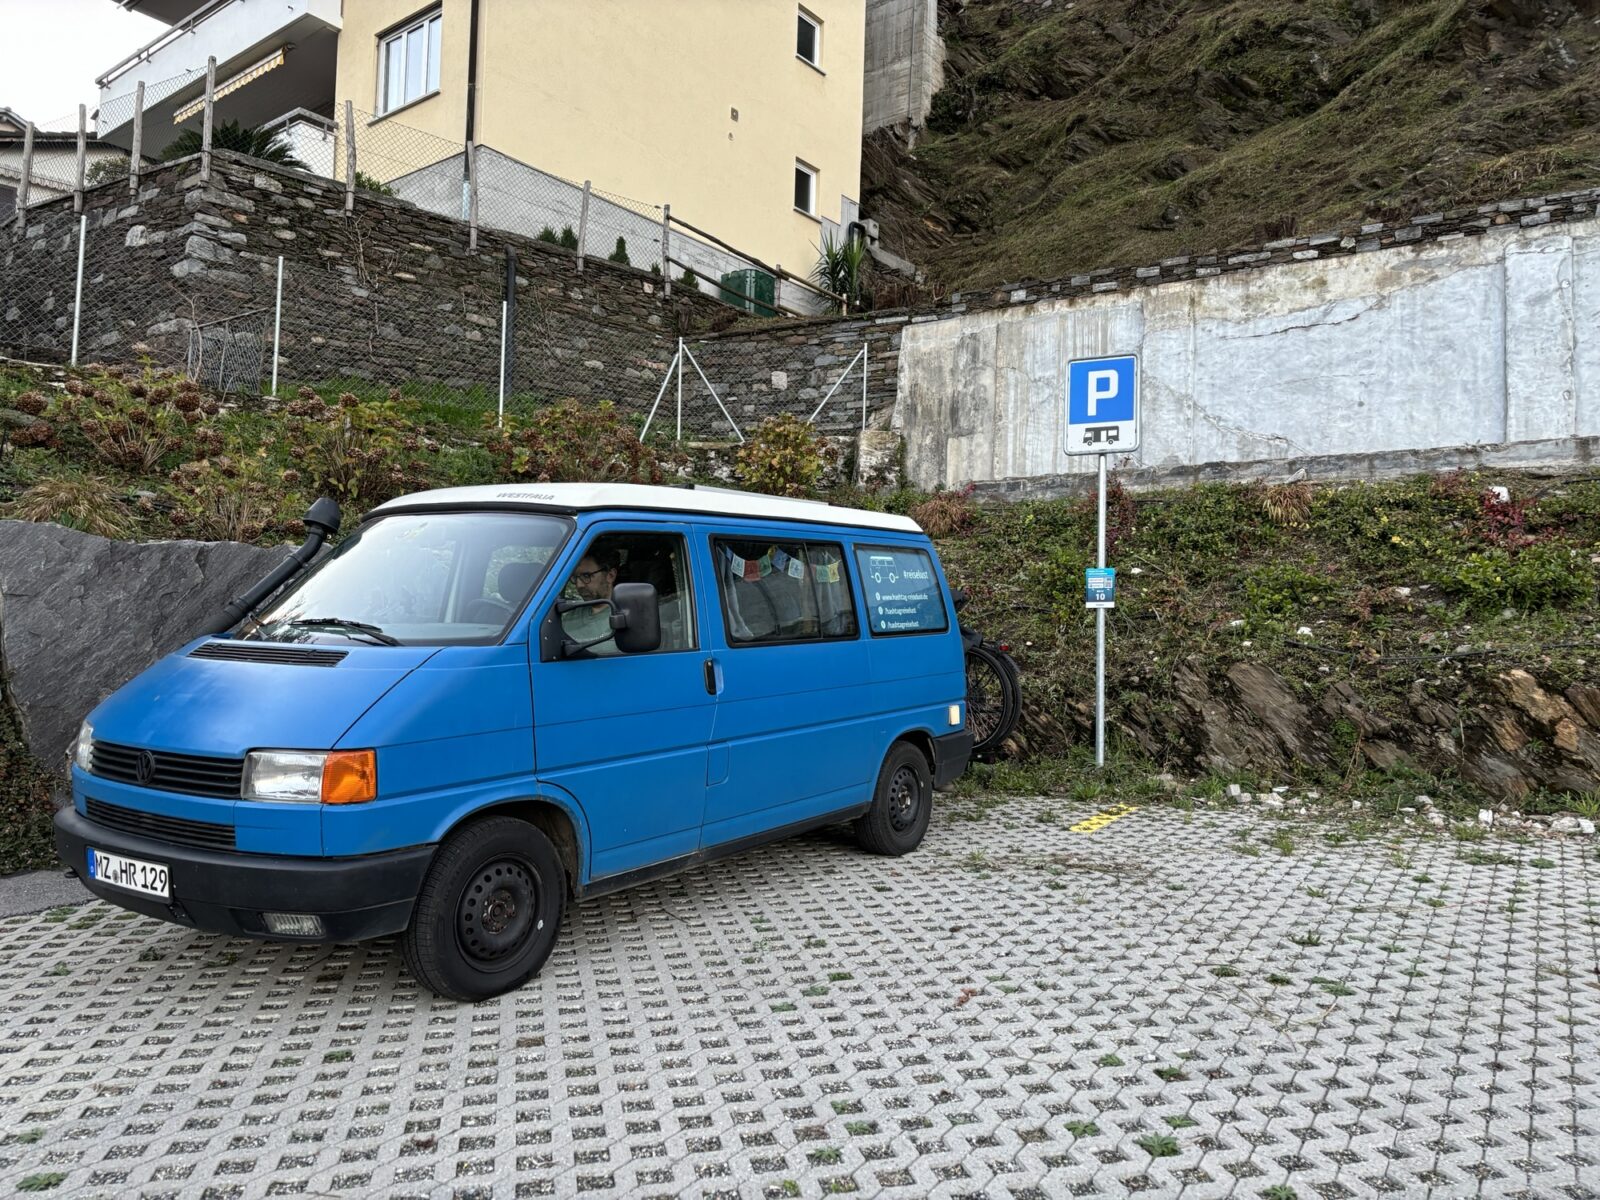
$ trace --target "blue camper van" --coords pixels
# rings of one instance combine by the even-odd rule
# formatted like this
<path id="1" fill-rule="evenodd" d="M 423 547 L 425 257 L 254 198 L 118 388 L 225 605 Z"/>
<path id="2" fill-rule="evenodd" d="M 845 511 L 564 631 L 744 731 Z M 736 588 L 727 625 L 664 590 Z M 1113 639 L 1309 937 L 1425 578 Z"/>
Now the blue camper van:
<path id="1" fill-rule="evenodd" d="M 346 941 L 398 934 L 409 969 L 439 995 L 470 1001 L 502 993 L 535 975 L 553 948 L 567 904 L 826 824 L 848 820 L 866 851 L 899 856 L 917 848 L 929 824 L 932 793 L 962 772 L 969 756 L 962 643 L 949 589 L 930 540 L 906 517 L 724 490 L 612 484 L 551 484 L 455 488 L 410 495 L 377 507 L 330 553 L 313 558 L 339 520 L 331 501 L 312 507 L 307 544 L 192 642 L 143 672 L 88 714 L 72 753 L 73 806 L 57 815 L 57 849 L 97 896 L 140 913 L 219 933 L 305 941 Z"/>

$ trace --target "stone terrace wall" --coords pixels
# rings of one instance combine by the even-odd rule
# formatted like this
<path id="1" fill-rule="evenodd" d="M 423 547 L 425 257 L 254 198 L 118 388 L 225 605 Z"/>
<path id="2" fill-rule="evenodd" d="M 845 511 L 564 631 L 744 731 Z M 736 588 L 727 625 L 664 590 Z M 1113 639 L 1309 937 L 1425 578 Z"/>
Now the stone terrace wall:
<path id="1" fill-rule="evenodd" d="M 129 361 L 147 353 L 160 363 L 180 365 L 194 325 L 267 309 L 260 327 L 269 339 L 278 255 L 286 258 L 280 378 L 289 383 L 351 378 L 383 384 L 433 383 L 495 395 L 498 379 L 500 319 L 508 250 L 518 258 L 511 389 L 541 399 L 577 396 L 642 406 L 652 399 L 680 332 L 704 324 L 727 309 L 707 296 L 662 296 L 659 279 L 645 271 L 590 259 L 580 274 L 573 252 L 530 239 L 482 229 L 476 253 L 468 253 L 466 224 L 358 190 L 353 213 L 345 213 L 343 188 L 332 181 L 219 152 L 210 183 L 200 182 L 198 159 L 181 160 L 150 172 L 133 198 L 123 182 L 92 189 L 85 197 L 88 228 L 80 360 Z M 69 353 L 77 223 L 69 198 L 30 210 L 23 234 L 14 223 L 0 231 L 0 351 L 59 362 Z"/>

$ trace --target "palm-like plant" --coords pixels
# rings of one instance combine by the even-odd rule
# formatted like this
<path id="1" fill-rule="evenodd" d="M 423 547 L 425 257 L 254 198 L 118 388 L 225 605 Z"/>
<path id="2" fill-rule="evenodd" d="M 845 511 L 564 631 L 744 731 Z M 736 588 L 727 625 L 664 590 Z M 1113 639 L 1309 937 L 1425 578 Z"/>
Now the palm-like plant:
<path id="1" fill-rule="evenodd" d="M 308 166 L 294 155 L 292 145 L 281 132 L 243 126 L 236 120 L 213 125 L 212 149 L 231 151 L 287 167 L 305 170 Z M 202 132 L 197 129 L 186 129 L 162 150 L 161 158 L 166 162 L 202 151 Z"/>
<path id="2" fill-rule="evenodd" d="M 812 280 L 819 288 L 844 298 L 846 309 L 865 308 L 867 249 L 864 238 L 836 238 L 831 231 L 825 231 L 817 262 L 811 273 Z"/>

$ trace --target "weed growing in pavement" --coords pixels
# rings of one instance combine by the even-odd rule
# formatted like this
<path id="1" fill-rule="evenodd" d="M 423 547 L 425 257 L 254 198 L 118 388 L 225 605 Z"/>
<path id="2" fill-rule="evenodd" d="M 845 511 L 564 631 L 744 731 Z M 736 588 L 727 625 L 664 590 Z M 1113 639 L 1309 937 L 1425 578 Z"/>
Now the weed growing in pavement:
<path id="1" fill-rule="evenodd" d="M 18 1191 L 31 1193 L 45 1191 L 53 1189 L 66 1179 L 66 1172 L 43 1172 L 32 1174 L 24 1178 L 16 1185 Z"/>
<path id="2" fill-rule="evenodd" d="M 1097 1065 L 1103 1067 L 1119 1067 L 1125 1065 L 1123 1060 L 1119 1056 L 1114 1053 L 1108 1053 L 1099 1057 L 1096 1061 Z"/>
<path id="3" fill-rule="evenodd" d="M 1173 1129 L 1179 1129 L 1192 1127 L 1198 1124 L 1195 1119 L 1184 1114 L 1170 1115 L 1165 1118 L 1166 1123 Z"/>
<path id="4" fill-rule="evenodd" d="M 1320 934 L 1313 932 L 1292 934 L 1288 940 L 1299 947 L 1313 947 L 1318 946 L 1323 942 Z"/>
<path id="5" fill-rule="evenodd" d="M 1153 1158 L 1171 1157 L 1180 1154 L 1179 1144 L 1176 1139 L 1168 1134 L 1150 1134 L 1136 1139 L 1135 1143 L 1149 1155 Z"/>
<path id="6" fill-rule="evenodd" d="M 1064 1127 L 1066 1131 L 1076 1138 L 1086 1138 L 1096 1136 L 1101 1132 L 1093 1120 L 1072 1120 L 1065 1122 Z"/>

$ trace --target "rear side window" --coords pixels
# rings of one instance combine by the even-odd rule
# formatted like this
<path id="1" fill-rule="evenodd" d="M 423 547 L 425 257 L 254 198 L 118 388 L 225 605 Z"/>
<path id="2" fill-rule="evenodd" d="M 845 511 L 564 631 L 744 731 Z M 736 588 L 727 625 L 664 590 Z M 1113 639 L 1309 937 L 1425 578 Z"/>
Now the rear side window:
<path id="1" fill-rule="evenodd" d="M 948 618 L 931 556 L 925 551 L 913 548 L 857 545 L 855 552 L 867 601 L 869 630 L 876 635 L 945 632 L 948 628 Z"/>
<path id="2" fill-rule="evenodd" d="M 726 629 L 732 646 L 856 638 L 859 629 L 843 548 L 837 543 L 754 540 L 713 539 L 713 552 Z"/>

